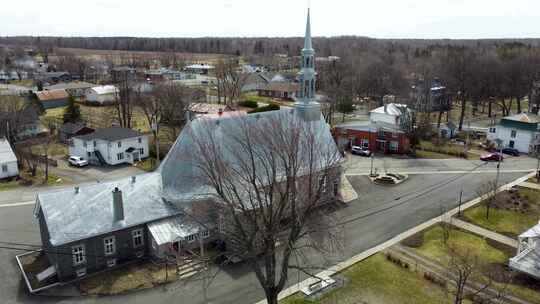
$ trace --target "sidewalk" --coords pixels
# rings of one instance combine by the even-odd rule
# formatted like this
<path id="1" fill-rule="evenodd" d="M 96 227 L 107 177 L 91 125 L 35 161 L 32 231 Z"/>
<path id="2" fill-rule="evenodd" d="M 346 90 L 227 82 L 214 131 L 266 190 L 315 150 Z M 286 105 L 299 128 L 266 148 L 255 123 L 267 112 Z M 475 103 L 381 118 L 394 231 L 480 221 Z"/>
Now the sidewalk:
<path id="1" fill-rule="evenodd" d="M 476 198 L 462 205 L 461 208 L 455 208 L 444 214 L 434 218 L 397 235 L 393 238 L 372 248 L 358 254 L 349 259 L 339 263 L 315 275 L 317 277 L 310 277 L 299 283 L 293 285 L 281 291 L 278 298 L 280 300 L 295 294 L 304 288 L 318 282 L 317 278 L 330 277 L 343 270 L 379 252 L 392 246 L 413 235 L 457 214 L 460 209 L 463 210 L 471 207 L 481 202 L 481 198 Z M 506 190 L 527 180 L 535 175 L 535 173 L 531 173 L 514 181 L 502 186 L 498 190 L 498 192 Z M 268 302 L 264 299 L 255 303 L 258 304 L 265 304 Z"/>
<path id="2" fill-rule="evenodd" d="M 342 199 L 344 203 L 348 203 L 357 199 L 358 195 L 348 180 L 347 176 L 346 175 L 342 175 L 341 179 L 340 192 Z"/>
<path id="3" fill-rule="evenodd" d="M 522 182 L 524 183 L 519 184 L 519 186 L 532 189 L 539 190 L 540 190 L 540 184 L 533 183 L 529 182 Z"/>
<path id="4" fill-rule="evenodd" d="M 444 220 L 448 223 L 457 227 L 468 231 L 481 236 L 518 249 L 518 241 L 498 233 L 491 231 L 470 223 L 460 220 L 456 218 L 452 218 Z"/>

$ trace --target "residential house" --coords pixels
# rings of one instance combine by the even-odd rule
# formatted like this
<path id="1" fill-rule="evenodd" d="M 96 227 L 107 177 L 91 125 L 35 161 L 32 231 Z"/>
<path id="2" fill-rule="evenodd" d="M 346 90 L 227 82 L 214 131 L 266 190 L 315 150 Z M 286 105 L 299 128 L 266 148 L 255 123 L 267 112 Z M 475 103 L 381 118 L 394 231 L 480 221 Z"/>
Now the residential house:
<path id="1" fill-rule="evenodd" d="M 455 137 L 457 129 L 457 126 L 451 121 L 447 122 L 449 123 L 443 123 L 439 128 L 439 135 L 442 139 L 443 138 L 451 139 Z"/>
<path id="2" fill-rule="evenodd" d="M 89 134 L 95 131 L 95 129 L 87 127 L 85 123 L 79 122 L 76 123 L 68 122 L 66 123 L 65 123 L 58 129 L 59 141 L 65 143 L 69 143 L 71 138 L 75 136 L 80 136 Z"/>
<path id="3" fill-rule="evenodd" d="M 8 136 L 12 140 L 21 140 L 37 136 L 48 131 L 43 128 L 40 122 L 38 112 L 34 106 L 27 106 L 16 112 L 0 112 L 0 136 Z"/>
<path id="4" fill-rule="evenodd" d="M 257 90 L 259 96 L 283 99 L 286 100 L 294 100 L 295 94 L 299 91 L 300 87 L 299 83 L 291 82 L 286 82 L 274 81 L 276 82 L 271 82 L 265 86 Z"/>
<path id="5" fill-rule="evenodd" d="M 192 64 L 187 66 L 184 68 L 187 72 L 191 73 L 204 75 L 208 75 L 210 71 L 212 71 L 216 68 L 213 66 L 208 64 L 196 63 L 197 64 Z"/>
<path id="6" fill-rule="evenodd" d="M 518 236 L 518 246 L 517 255 L 509 259 L 509 267 L 518 272 L 524 273 L 536 279 L 540 279 L 540 223 Z"/>
<path id="7" fill-rule="evenodd" d="M 426 81 L 422 80 L 417 81 L 411 88 L 410 97 L 412 107 L 415 111 L 431 113 L 436 112 L 445 112 L 450 111 L 452 106 L 451 97 L 447 89 L 437 77 L 431 81 L 431 84 L 427 84 Z M 426 86 L 429 86 L 429 91 L 426 90 Z"/>
<path id="8" fill-rule="evenodd" d="M 402 121 L 402 116 L 404 113 L 404 111 L 408 111 L 407 105 L 400 104 L 390 103 L 372 110 L 370 111 L 369 116 L 370 123 L 381 123 L 395 126 L 400 128 Z"/>
<path id="9" fill-rule="evenodd" d="M 54 90 L 47 90 L 36 92 L 36 96 L 46 110 L 47 109 L 56 108 L 65 106 L 68 104 L 69 94 L 63 89 L 56 89 Z"/>
<path id="10" fill-rule="evenodd" d="M 192 120 L 201 116 L 206 115 L 216 115 L 221 114 L 225 112 L 236 111 L 231 106 L 227 105 L 220 104 L 202 103 L 193 103 L 188 107 L 187 116 L 188 120 Z"/>
<path id="11" fill-rule="evenodd" d="M 148 157 L 149 153 L 148 137 L 132 129 L 115 126 L 108 128 L 97 129 L 93 132 L 85 135 L 75 136 L 71 138 L 69 149 L 70 156 L 79 156 L 88 159 L 91 163 L 103 165 L 115 165 L 127 163 L 132 164 Z"/>
<path id="12" fill-rule="evenodd" d="M 388 153 L 405 154 L 409 152 L 410 142 L 407 135 L 402 129 L 402 114 L 409 109 L 404 105 L 391 103 L 370 111 L 369 122 L 357 122 L 339 125 L 335 127 L 333 133 L 340 149 L 343 150 L 349 149 L 353 146 L 360 146 L 368 149 L 373 152 Z"/>
<path id="13" fill-rule="evenodd" d="M 6 138 L 0 138 L 0 180 L 14 177 L 19 175 L 17 158 L 13 151 L 9 142 Z"/>
<path id="14" fill-rule="evenodd" d="M 119 83 L 127 81 L 136 81 L 137 79 L 137 70 L 134 68 L 126 66 L 122 66 L 120 67 L 115 67 L 111 69 L 110 68 L 109 74 L 110 72 L 112 82 L 116 84 Z"/>
<path id="15" fill-rule="evenodd" d="M 501 119 L 499 123 L 494 126 L 490 127 L 487 135 L 487 139 L 493 142 L 500 139 L 502 147 L 508 147 L 517 149 L 520 153 L 531 153 L 540 151 L 540 132 L 539 128 L 540 116 L 528 113 L 521 113 L 514 115 L 505 117 Z"/>
<path id="16" fill-rule="evenodd" d="M 45 84 L 52 84 L 60 82 L 68 82 L 72 80 L 72 77 L 70 73 L 61 71 L 59 72 L 48 72 L 40 73 L 36 75 L 35 79 Z"/>
<path id="17" fill-rule="evenodd" d="M 41 193 L 37 196 L 35 214 L 39 220 L 43 248 L 53 270 L 61 282 L 67 282 L 90 274 L 120 266 L 139 259 L 160 258 L 167 256 L 181 257 L 187 251 L 216 239 L 228 244 L 220 230 L 229 220 L 213 190 L 203 179 L 204 174 L 192 154 L 195 137 L 211 134 L 219 138 L 219 145 L 229 149 L 218 149 L 225 160 L 229 160 L 228 167 L 240 166 L 231 156 L 231 150 L 246 133 L 241 132 L 241 126 L 254 126 L 265 121 L 283 123 L 285 127 L 290 123 L 300 124 L 317 133 L 313 137 L 319 146 L 336 156 L 336 162 L 320 169 L 335 172 L 328 179 L 320 180 L 325 187 L 322 202 L 336 201 L 340 182 L 339 153 L 316 100 L 314 86 L 308 85 L 316 81 L 313 67 L 302 63 L 302 94 L 296 101 L 294 109 L 285 109 L 250 115 L 212 116 L 188 121 L 157 171 L 124 179 L 52 192 Z M 87 143 L 77 151 L 94 152 L 106 148 L 115 148 L 120 136 L 110 135 L 128 132 L 119 128 L 112 131 L 97 130 L 91 134 L 73 138 L 74 146 L 79 146 L 78 140 Z M 312 61 L 314 54 L 308 27 L 302 56 Z M 187 216 L 186 210 L 195 210 L 199 212 L 196 223 L 193 216 Z M 119 150 L 130 146 L 118 143 Z M 236 153 L 248 153 L 243 149 L 235 149 Z M 107 133 L 107 140 L 102 140 L 103 136 L 95 135 Z M 99 142 L 92 143 L 96 139 L 105 141 L 104 145 Z M 277 168 L 280 176 L 283 169 Z"/>
<path id="18" fill-rule="evenodd" d="M 119 91 L 117 87 L 113 85 L 106 85 L 102 86 L 98 86 L 90 88 L 86 95 L 86 102 L 88 103 L 100 105 L 110 104 L 116 102 L 119 96 Z"/>
<path id="19" fill-rule="evenodd" d="M 255 72 L 256 73 L 243 74 L 243 82 L 242 80 L 243 85 L 241 89 L 241 92 L 255 92 L 263 89 L 268 85 L 270 81 L 267 76 L 263 73 Z"/>
<path id="20" fill-rule="evenodd" d="M 91 88 L 96 86 L 97 85 L 91 83 L 80 81 L 74 81 L 72 82 L 64 83 L 60 83 L 44 87 L 43 89 L 46 90 L 54 90 L 61 89 L 66 90 L 67 93 L 71 96 L 76 98 L 80 98 L 86 95 Z"/>
<path id="21" fill-rule="evenodd" d="M 46 252 L 49 262 L 60 282 L 68 282 L 107 269 L 114 269 L 134 261 L 148 258 L 154 246 L 148 225 L 154 222 L 180 215 L 180 210 L 173 205 L 161 199 L 162 182 L 159 174 L 151 173 L 105 183 L 101 183 L 68 190 L 41 193 L 37 196 L 35 214 L 39 222 L 43 250 Z"/>

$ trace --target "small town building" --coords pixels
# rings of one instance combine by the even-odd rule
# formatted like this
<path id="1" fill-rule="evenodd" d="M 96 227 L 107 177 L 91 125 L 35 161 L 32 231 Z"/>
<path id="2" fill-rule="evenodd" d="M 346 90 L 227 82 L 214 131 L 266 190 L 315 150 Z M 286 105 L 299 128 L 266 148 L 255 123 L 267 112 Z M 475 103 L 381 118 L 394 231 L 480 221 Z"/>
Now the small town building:
<path id="1" fill-rule="evenodd" d="M 456 134 L 458 127 L 451 121 L 448 122 L 440 125 L 439 130 L 439 135 L 441 138 L 445 138 L 450 139 L 454 138 Z"/>
<path id="2" fill-rule="evenodd" d="M 369 116 L 370 123 L 379 123 L 396 126 L 398 127 L 401 126 L 402 120 L 401 118 L 404 113 L 404 111 L 408 111 L 407 106 L 402 104 L 389 103 L 377 108 L 370 111 Z"/>
<path id="3" fill-rule="evenodd" d="M 402 130 L 402 117 L 405 111 L 409 111 L 406 105 L 390 103 L 370 111 L 369 118 L 369 122 L 358 122 L 343 124 L 336 126 L 333 132 L 339 147 L 342 151 L 349 149 L 353 146 L 360 146 L 374 152 L 383 153 L 405 154 L 409 152 L 410 144 L 408 136 Z"/>
<path id="4" fill-rule="evenodd" d="M 115 165 L 127 163 L 133 164 L 146 158 L 149 156 L 149 152 L 148 137 L 132 129 L 115 126 L 114 127 L 98 129 L 91 133 L 84 135 L 71 137 L 69 151 L 69 156 L 78 156 L 87 159 L 90 163 L 102 165 Z"/>
<path id="5" fill-rule="evenodd" d="M 217 104 L 205 103 L 192 103 L 188 108 L 187 114 L 188 116 L 188 120 L 192 120 L 199 117 L 203 115 L 220 115 L 226 112 L 235 111 L 230 105 Z"/>
<path id="6" fill-rule="evenodd" d="M 0 136 L 10 136 L 12 140 L 21 140 L 37 136 L 48 131 L 41 125 L 37 109 L 34 106 L 28 105 L 21 110 L 16 112 L 0 112 Z"/>
<path id="7" fill-rule="evenodd" d="M 263 89 L 269 84 L 270 80 L 269 80 L 267 75 L 263 73 L 255 72 L 254 73 L 244 74 L 243 77 L 243 82 L 242 80 L 243 85 L 241 89 L 241 92 L 255 92 L 259 90 Z"/>
<path id="8" fill-rule="evenodd" d="M 170 202 L 162 199 L 162 183 L 160 173 L 150 173 L 105 183 L 101 183 L 62 191 L 41 193 L 37 196 L 35 214 L 39 222 L 42 244 L 54 273 L 60 282 L 68 282 L 100 271 L 114 269 L 133 261 L 164 256 L 175 247 L 168 241 L 173 238 L 177 245 L 181 243 L 198 246 L 194 235 L 204 228 L 188 219 L 178 222 L 182 217 L 181 210 Z M 201 234 L 208 238 L 211 234 L 207 231 Z"/>
<path id="9" fill-rule="evenodd" d="M 42 104 L 45 109 L 49 109 L 61 107 L 68 105 L 69 94 L 63 89 L 56 89 L 54 90 L 50 90 L 40 91 L 35 93 L 37 98 Z"/>
<path id="10" fill-rule="evenodd" d="M 518 236 L 518 250 L 516 256 L 510 258 L 509 263 L 510 268 L 519 272 L 524 273 L 536 279 L 540 279 L 540 268 L 537 266 L 540 265 L 540 223 Z"/>
<path id="11" fill-rule="evenodd" d="M 359 146 L 368 149 L 373 152 L 389 154 L 405 154 L 409 152 L 410 146 L 410 142 L 408 136 L 398 127 L 394 125 L 381 123 L 375 124 L 371 123 L 369 124 L 355 123 L 336 126 L 333 131 L 334 136 L 341 151 L 347 150 L 354 146 Z"/>
<path id="12" fill-rule="evenodd" d="M 68 123 L 65 123 L 58 129 L 59 141 L 65 143 L 69 143 L 71 138 L 75 136 L 76 136 L 86 135 L 96 131 L 92 128 L 87 127 L 85 123 L 81 122 L 74 123 L 70 122 L 66 122 Z"/>
<path id="13" fill-rule="evenodd" d="M 72 77 L 70 73 L 64 71 L 61 71 L 57 72 L 48 72 L 40 73 L 36 75 L 36 80 L 37 80 L 45 84 L 52 84 L 60 82 L 68 82 L 72 80 Z"/>
<path id="14" fill-rule="evenodd" d="M 487 139 L 493 142 L 500 140 L 502 147 L 514 148 L 523 153 L 532 153 L 536 151 L 540 151 L 540 132 L 539 128 L 540 116 L 528 113 L 522 113 L 505 117 L 501 119 L 499 123 L 494 126 L 490 127 L 487 135 Z"/>
<path id="15" fill-rule="evenodd" d="M 137 70 L 134 68 L 127 66 L 118 66 L 120 67 L 115 67 L 110 69 L 109 71 L 111 78 L 112 82 L 116 84 L 119 83 L 128 81 L 133 81 L 137 80 Z"/>
<path id="16" fill-rule="evenodd" d="M 277 81 L 275 82 L 271 82 L 262 88 L 257 90 L 259 96 L 283 99 L 286 100 L 294 100 L 295 95 L 300 89 L 300 84 L 293 82 L 285 82 Z"/>
<path id="17" fill-rule="evenodd" d="M 6 138 L 0 138 L 0 180 L 15 177 L 19 175 L 18 164 L 17 158 L 15 154 L 12 149 L 11 145 Z"/>
<path id="18" fill-rule="evenodd" d="M 66 90 L 67 93 L 71 96 L 77 98 L 83 97 L 84 96 L 88 93 L 89 89 L 96 86 L 95 84 L 90 83 L 82 81 L 75 81 L 71 82 L 65 83 L 60 83 L 44 87 L 43 89 L 46 90 L 54 90 L 61 89 Z"/>
<path id="19" fill-rule="evenodd" d="M 86 95 L 86 102 L 92 104 L 100 105 L 104 105 L 114 103 L 118 100 L 119 96 L 119 91 L 117 87 L 113 85 L 106 85 L 102 86 L 96 86 L 89 89 Z"/>
<path id="20" fill-rule="evenodd" d="M 195 63 L 197 64 L 192 64 L 187 66 L 184 68 L 187 72 L 192 73 L 206 75 L 208 75 L 210 71 L 214 70 L 215 68 L 214 66 L 207 64 L 199 63 Z"/>

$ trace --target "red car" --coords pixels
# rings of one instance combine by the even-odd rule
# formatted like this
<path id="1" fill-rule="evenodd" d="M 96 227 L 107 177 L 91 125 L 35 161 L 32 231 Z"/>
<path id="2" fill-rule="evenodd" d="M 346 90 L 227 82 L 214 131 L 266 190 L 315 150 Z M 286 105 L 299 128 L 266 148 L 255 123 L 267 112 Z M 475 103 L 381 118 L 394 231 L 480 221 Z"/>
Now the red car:
<path id="1" fill-rule="evenodd" d="M 503 155 L 497 152 L 493 152 L 495 153 L 491 153 L 483 155 L 480 158 L 480 160 L 485 161 L 501 161 L 504 159 Z"/>

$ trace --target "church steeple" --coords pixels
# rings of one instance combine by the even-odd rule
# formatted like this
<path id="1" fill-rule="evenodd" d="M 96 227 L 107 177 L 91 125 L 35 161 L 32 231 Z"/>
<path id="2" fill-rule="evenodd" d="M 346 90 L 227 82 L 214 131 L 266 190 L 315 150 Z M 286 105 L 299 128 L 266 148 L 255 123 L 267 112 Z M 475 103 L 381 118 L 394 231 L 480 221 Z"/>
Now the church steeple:
<path id="1" fill-rule="evenodd" d="M 311 32 L 310 17 L 310 9 L 308 8 L 307 22 L 306 29 L 304 44 L 304 49 L 311 50 L 309 49 L 313 49 L 312 46 Z"/>
<path id="2" fill-rule="evenodd" d="M 300 84 L 300 89 L 296 96 L 296 108 L 306 120 L 315 120 L 320 119 L 320 106 L 316 99 L 315 92 L 316 82 L 315 59 L 315 51 L 312 45 L 310 14 L 309 8 L 308 10 L 305 35 L 304 40 L 304 47 L 301 52 L 301 68 L 298 74 L 298 80 Z"/>

